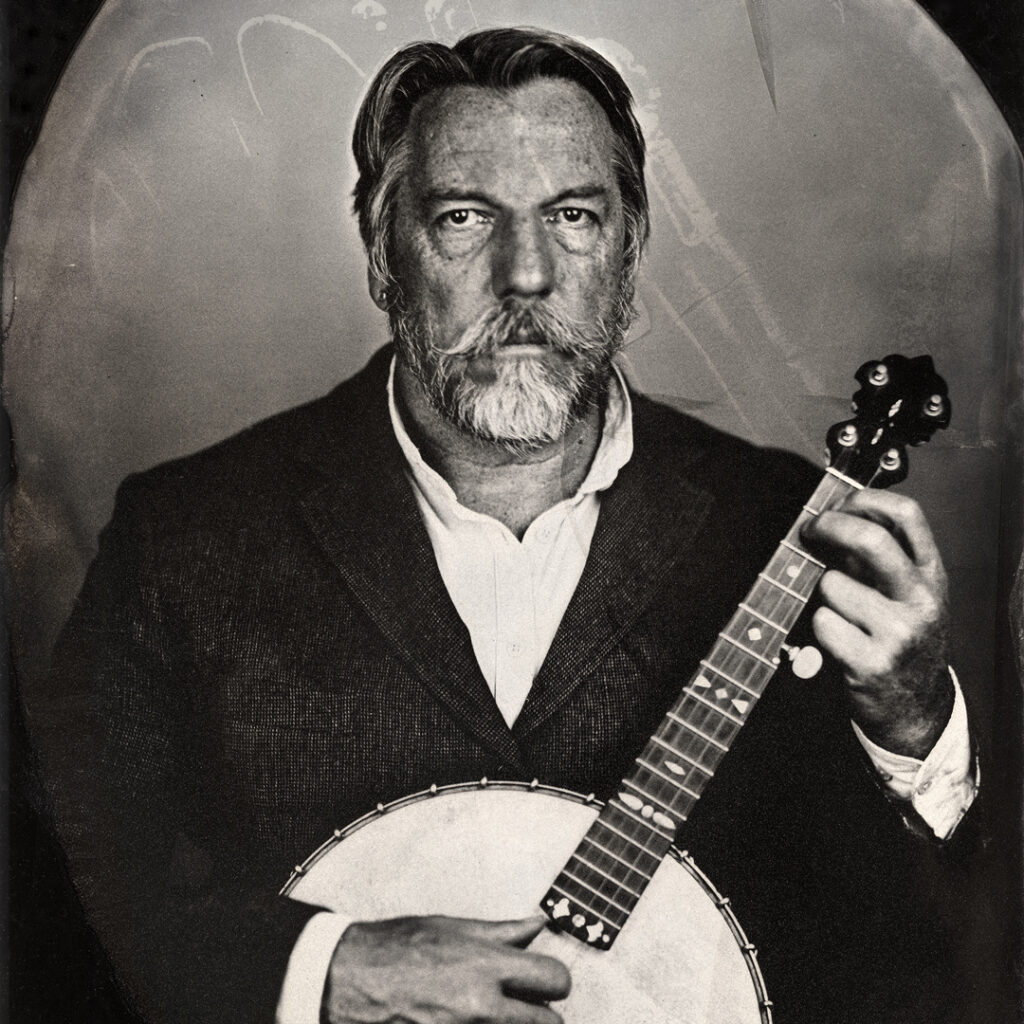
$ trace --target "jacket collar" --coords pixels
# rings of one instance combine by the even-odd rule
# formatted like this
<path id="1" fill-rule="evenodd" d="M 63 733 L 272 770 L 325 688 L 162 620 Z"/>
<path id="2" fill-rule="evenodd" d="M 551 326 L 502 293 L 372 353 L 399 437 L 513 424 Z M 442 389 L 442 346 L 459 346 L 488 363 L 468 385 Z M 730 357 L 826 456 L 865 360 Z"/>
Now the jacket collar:
<path id="1" fill-rule="evenodd" d="M 378 352 L 364 370 L 325 398 L 325 414 L 297 454 L 311 470 L 307 485 L 297 497 L 304 519 L 360 604 L 405 663 L 458 721 L 517 774 L 529 773 L 516 740 L 557 712 L 649 605 L 663 577 L 683 555 L 711 507 L 711 495 L 686 480 L 686 466 L 701 453 L 682 436 L 669 440 L 663 435 L 668 424 L 679 434 L 681 419 L 642 399 L 634 399 L 634 456 L 602 498 L 602 508 L 584 573 L 513 730 L 504 722 L 476 662 L 468 633 L 445 589 L 405 471 L 404 459 L 389 421 L 386 386 L 391 346 Z"/>

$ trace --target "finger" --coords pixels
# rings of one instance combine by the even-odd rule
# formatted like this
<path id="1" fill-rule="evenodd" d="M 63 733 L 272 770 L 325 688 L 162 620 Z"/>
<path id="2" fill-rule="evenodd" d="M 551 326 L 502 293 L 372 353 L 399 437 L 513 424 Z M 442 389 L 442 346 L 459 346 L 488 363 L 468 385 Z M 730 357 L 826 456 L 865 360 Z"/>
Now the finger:
<path id="1" fill-rule="evenodd" d="M 897 540 L 884 526 L 861 516 L 841 511 L 830 510 L 821 513 L 813 522 L 805 527 L 803 534 L 808 543 L 820 550 L 825 549 L 825 560 L 833 562 L 841 555 L 845 560 L 844 568 L 851 574 L 865 575 L 883 589 L 890 596 L 898 600 L 908 598 L 919 577 L 919 570 Z"/>
<path id="2" fill-rule="evenodd" d="M 928 522 L 917 502 L 905 496 L 892 492 L 868 488 L 853 494 L 841 505 L 841 511 L 867 518 L 883 526 L 895 535 L 916 565 L 928 571 L 937 566 L 941 567 L 941 558 Z"/>
<path id="3" fill-rule="evenodd" d="M 897 605 L 873 588 L 837 570 L 829 570 L 822 576 L 819 586 L 819 596 L 826 606 L 870 636 L 887 635 L 901 614 Z"/>
<path id="4" fill-rule="evenodd" d="M 829 608 L 821 607 L 815 613 L 812 620 L 813 632 L 823 649 L 840 663 L 846 671 L 848 680 L 876 676 L 874 649 L 870 638 L 857 627 Z"/>
<path id="5" fill-rule="evenodd" d="M 563 1024 L 561 1015 L 547 1006 L 529 1003 L 514 999 L 505 999 L 495 1006 L 493 1019 L 504 1024 Z"/>
<path id="6" fill-rule="evenodd" d="M 542 914 L 526 918 L 501 921 L 490 921 L 462 918 L 437 918 L 446 927 L 454 930 L 464 937 L 481 942 L 519 947 L 527 946 L 545 926 L 547 920 Z"/>
<path id="7" fill-rule="evenodd" d="M 507 994 L 534 1002 L 542 1002 L 567 998 L 571 989 L 571 975 L 566 966 L 558 960 L 550 956 L 525 952 L 510 952 L 502 967 L 502 990 Z"/>

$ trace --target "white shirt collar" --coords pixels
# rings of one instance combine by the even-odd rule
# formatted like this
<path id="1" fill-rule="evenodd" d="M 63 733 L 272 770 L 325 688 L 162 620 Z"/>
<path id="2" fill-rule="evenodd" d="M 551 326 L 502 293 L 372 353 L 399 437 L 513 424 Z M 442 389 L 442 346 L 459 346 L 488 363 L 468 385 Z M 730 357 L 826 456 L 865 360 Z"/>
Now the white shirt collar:
<path id="1" fill-rule="evenodd" d="M 613 364 L 613 375 L 609 383 L 601 439 L 587 475 L 575 495 L 565 500 L 570 505 L 591 494 L 607 489 L 615 480 L 620 470 L 631 458 L 633 450 L 632 406 L 628 388 L 619 368 Z M 474 519 L 491 519 L 460 504 L 454 491 L 445 479 L 427 464 L 406 430 L 395 400 L 394 383 L 396 359 L 393 355 L 387 382 L 389 412 L 394 433 L 408 464 L 413 482 L 422 496 L 442 521 Z"/>

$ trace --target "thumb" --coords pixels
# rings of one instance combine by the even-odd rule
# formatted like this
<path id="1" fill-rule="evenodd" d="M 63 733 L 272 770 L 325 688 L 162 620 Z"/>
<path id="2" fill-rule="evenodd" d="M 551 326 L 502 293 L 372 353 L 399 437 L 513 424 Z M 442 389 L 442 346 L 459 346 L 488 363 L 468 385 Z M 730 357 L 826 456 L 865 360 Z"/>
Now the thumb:
<path id="1" fill-rule="evenodd" d="M 478 941 L 515 946 L 523 948 L 545 927 L 547 920 L 542 914 L 526 918 L 503 921 L 487 921 L 468 919 L 453 919 L 453 923 L 462 935 Z"/>

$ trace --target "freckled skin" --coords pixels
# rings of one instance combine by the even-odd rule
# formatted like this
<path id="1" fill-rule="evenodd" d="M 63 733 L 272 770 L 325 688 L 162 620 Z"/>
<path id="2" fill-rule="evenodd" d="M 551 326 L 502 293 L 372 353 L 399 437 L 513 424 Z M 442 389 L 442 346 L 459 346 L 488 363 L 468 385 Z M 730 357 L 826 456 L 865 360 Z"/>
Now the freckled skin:
<path id="1" fill-rule="evenodd" d="M 622 208 L 612 162 L 613 138 L 607 119 L 598 105 L 580 86 L 549 78 L 505 92 L 460 86 L 429 95 L 416 109 L 411 126 L 412 155 L 409 174 L 399 195 L 396 237 L 401 285 L 424 298 L 433 320 L 453 338 L 496 300 L 511 291 L 534 293 L 548 291 L 563 311 L 578 319 L 591 319 L 611 305 L 622 268 L 623 226 Z M 601 219 L 592 236 L 582 240 L 562 226 L 545 220 L 553 200 L 570 193 L 560 204 L 580 207 Z M 492 218 L 451 239 L 435 220 L 454 209 L 478 209 Z M 604 188 L 605 195 L 582 201 L 571 195 L 571 190 L 584 186 Z M 462 195 L 439 203 L 433 197 L 447 192 Z"/>
<path id="2" fill-rule="evenodd" d="M 411 121 L 409 170 L 400 189 L 395 229 L 395 273 L 403 294 L 419 306 L 443 348 L 449 348 L 469 325 L 508 296 L 541 300 L 571 319 L 592 324 L 613 308 L 623 270 L 624 222 L 622 204 L 613 164 L 614 138 L 605 113 L 581 87 L 563 80 L 543 79 L 505 92 L 461 85 L 430 94 L 416 107 Z M 462 503 L 501 520 L 519 536 L 536 516 L 580 486 L 600 438 L 600 418 L 597 411 L 569 427 L 560 441 L 517 456 L 464 434 L 437 415 L 413 374 L 399 361 L 398 390 L 426 457 L 448 479 Z M 466 360 L 462 371 L 480 383 L 494 375 L 490 358 Z M 548 351 L 522 357 L 561 361 L 567 357 Z M 381 282 L 370 282 L 376 296 Z"/>

